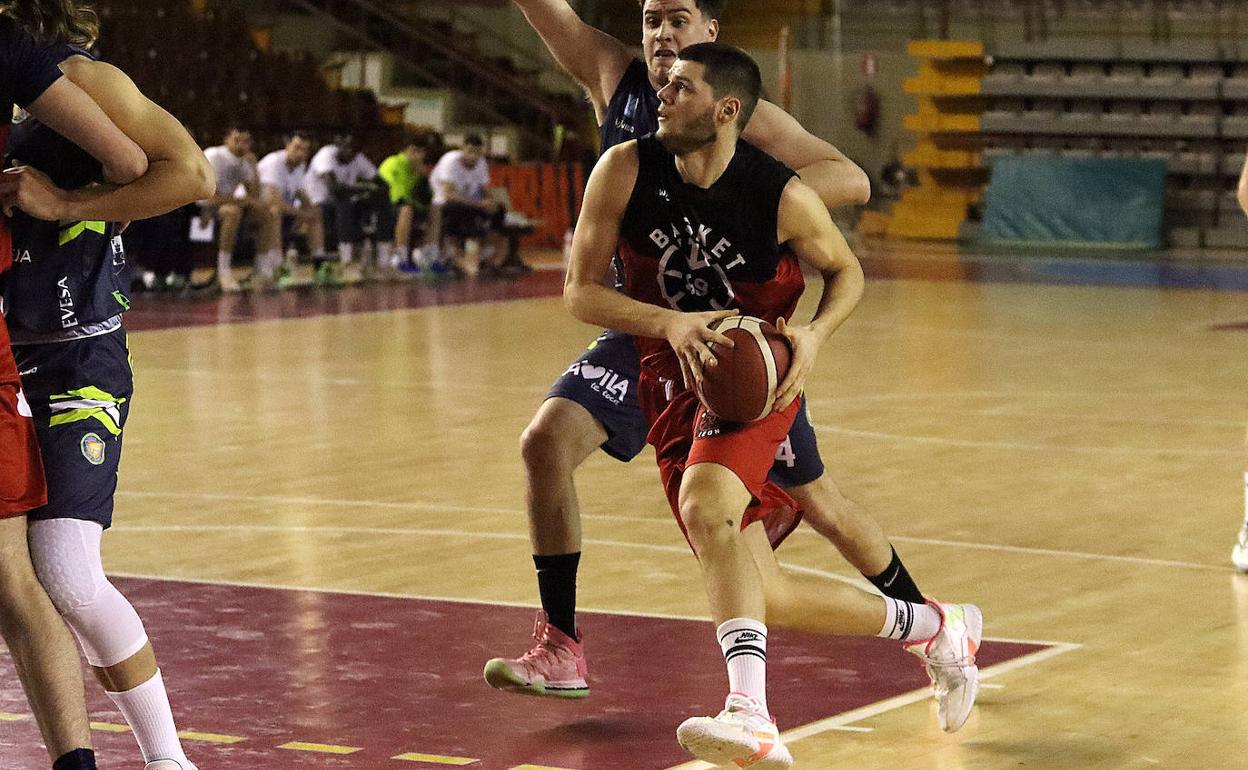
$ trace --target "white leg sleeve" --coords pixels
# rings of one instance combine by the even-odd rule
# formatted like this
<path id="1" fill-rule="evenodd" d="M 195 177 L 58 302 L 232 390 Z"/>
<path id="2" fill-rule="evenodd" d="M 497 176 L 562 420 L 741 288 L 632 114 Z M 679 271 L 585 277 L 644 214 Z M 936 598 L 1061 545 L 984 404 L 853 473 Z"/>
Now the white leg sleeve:
<path id="1" fill-rule="evenodd" d="M 142 622 L 129 602 L 106 578 L 101 562 L 100 547 L 103 530 L 98 523 L 62 518 L 30 522 L 28 535 L 31 557 L 39 579 L 51 600 L 77 638 L 89 665 L 97 667 L 108 667 L 125 661 L 141 650 L 148 641 Z"/>

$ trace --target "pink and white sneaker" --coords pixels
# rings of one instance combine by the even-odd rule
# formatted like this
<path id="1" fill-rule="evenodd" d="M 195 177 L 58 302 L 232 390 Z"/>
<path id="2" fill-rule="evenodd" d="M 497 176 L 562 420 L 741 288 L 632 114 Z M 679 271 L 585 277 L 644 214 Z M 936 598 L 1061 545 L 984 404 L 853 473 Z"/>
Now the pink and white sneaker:
<path id="1" fill-rule="evenodd" d="M 774 720 L 763 711 L 758 701 L 741 693 L 732 693 L 727 697 L 724 710 L 715 717 L 696 717 L 685 720 L 677 729 L 677 738 L 682 747 L 696 758 L 718 766 L 729 765 L 756 770 L 787 770 L 793 763 L 793 758 L 783 743 Z"/>
<path id="2" fill-rule="evenodd" d="M 961 728 L 968 718 L 979 690 L 979 673 L 974 659 L 982 641 L 983 619 L 980 609 L 973 604 L 941 604 L 930 600 L 926 602 L 940 613 L 942 621 L 939 631 L 930 639 L 904 644 L 904 648 L 924 660 L 927 672 L 932 683 L 937 704 L 938 721 L 942 730 L 952 733 Z"/>
<path id="3" fill-rule="evenodd" d="M 544 612 L 538 611 L 533 636 L 537 644 L 519 659 L 496 658 L 487 662 L 484 671 L 485 681 L 493 688 L 529 695 L 569 698 L 585 698 L 590 694 L 586 678 L 587 664 L 581 638 L 574 639 L 548 622 Z"/>

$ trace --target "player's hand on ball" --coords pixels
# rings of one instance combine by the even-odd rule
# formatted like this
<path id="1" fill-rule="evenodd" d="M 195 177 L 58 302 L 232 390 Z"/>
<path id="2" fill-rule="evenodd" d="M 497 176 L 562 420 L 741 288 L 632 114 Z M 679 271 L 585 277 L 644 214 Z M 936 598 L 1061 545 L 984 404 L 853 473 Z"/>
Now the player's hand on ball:
<path id="1" fill-rule="evenodd" d="M 787 408 L 802 392 L 806 378 L 812 368 L 821 343 L 821 338 L 807 327 L 789 325 L 782 316 L 777 321 L 776 327 L 789 341 L 792 348 L 792 358 L 787 374 L 777 388 L 773 411 L 780 412 Z"/>
<path id="2" fill-rule="evenodd" d="M 712 346 L 717 344 L 731 349 L 735 344 L 731 339 L 708 327 L 717 321 L 740 314 L 736 309 L 695 313 L 674 312 L 667 328 L 666 338 L 676 353 L 681 367 L 684 387 L 691 387 L 701 382 L 703 368 L 715 366 L 717 362 L 713 353 Z"/>

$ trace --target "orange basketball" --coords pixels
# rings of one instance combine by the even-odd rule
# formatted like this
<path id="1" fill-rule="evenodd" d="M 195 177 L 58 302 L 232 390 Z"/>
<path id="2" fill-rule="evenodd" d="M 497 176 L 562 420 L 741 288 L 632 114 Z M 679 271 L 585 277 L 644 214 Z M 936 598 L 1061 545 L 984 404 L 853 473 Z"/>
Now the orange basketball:
<path id="1" fill-rule="evenodd" d="M 734 341 L 735 348 L 711 347 L 718 364 L 703 370 L 703 381 L 698 393 L 703 404 L 720 418 L 732 422 L 749 422 L 763 418 L 772 411 L 778 386 L 789 370 L 792 353 L 789 340 L 767 321 L 749 316 L 737 316 L 722 320 L 712 327 Z"/>

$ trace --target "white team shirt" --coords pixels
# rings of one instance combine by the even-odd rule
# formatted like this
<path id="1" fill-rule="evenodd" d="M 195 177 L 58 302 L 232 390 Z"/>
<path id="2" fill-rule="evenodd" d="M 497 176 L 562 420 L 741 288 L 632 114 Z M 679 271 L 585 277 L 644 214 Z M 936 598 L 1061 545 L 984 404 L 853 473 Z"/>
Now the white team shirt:
<path id="1" fill-rule="evenodd" d="M 245 159 L 234 155 L 224 145 L 207 148 L 204 153 L 213 169 L 217 185 L 217 194 L 223 196 L 234 196 L 241 185 L 256 180 L 255 167 Z"/>
<path id="2" fill-rule="evenodd" d="M 450 182 L 457 195 L 470 200 L 483 200 L 490 183 L 488 165 L 483 157 L 471 168 L 465 166 L 462 160 L 463 153 L 459 150 L 453 150 L 443 155 L 431 172 L 429 181 L 434 193 L 433 204 L 438 205 L 446 203 L 447 196 L 444 190 L 445 183 Z"/>
<path id="3" fill-rule="evenodd" d="M 287 204 L 294 205 L 299 202 L 299 192 L 303 189 L 308 168 L 306 161 L 292 169 L 288 166 L 286 149 L 270 152 L 256 165 L 261 185 L 270 185 L 276 188 L 280 196 Z"/>
<path id="4" fill-rule="evenodd" d="M 321 176 L 331 172 L 340 184 L 349 185 L 377 177 L 377 168 L 360 152 L 346 164 L 339 163 L 337 156 L 337 147 L 331 144 L 323 147 L 315 154 L 309 166 L 304 183 L 304 189 L 313 203 L 318 205 L 328 202 L 330 198 L 329 186 Z"/>

